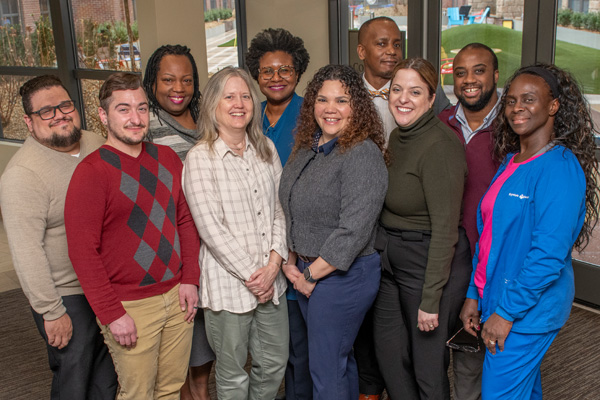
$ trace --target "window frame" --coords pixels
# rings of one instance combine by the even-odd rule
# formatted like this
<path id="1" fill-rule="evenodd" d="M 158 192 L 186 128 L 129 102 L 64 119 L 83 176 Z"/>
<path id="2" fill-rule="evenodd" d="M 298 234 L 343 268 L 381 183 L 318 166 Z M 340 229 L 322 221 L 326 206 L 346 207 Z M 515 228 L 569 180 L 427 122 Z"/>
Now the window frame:
<path id="1" fill-rule="evenodd" d="M 46 74 L 54 74 L 59 77 L 73 99 L 82 118 L 82 128 L 87 129 L 86 115 L 84 103 L 82 84 L 81 80 L 106 80 L 115 70 L 99 70 L 83 68 L 79 68 L 77 61 L 77 49 L 72 9 L 70 0 L 49 0 L 49 9 L 54 37 L 57 64 L 57 68 L 47 67 L 32 67 L 0 66 L 0 75 L 14 75 L 34 77 Z M 22 142 L 19 140 L 5 138 L 0 122 L 0 141 L 11 141 Z M 141 72 L 135 72 L 141 76 Z"/>

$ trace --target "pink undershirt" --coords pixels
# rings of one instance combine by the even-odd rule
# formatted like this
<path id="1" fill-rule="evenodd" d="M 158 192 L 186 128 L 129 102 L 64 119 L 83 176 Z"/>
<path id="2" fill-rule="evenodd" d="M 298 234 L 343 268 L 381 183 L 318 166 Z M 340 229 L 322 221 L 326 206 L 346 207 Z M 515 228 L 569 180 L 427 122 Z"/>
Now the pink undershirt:
<path id="1" fill-rule="evenodd" d="M 483 293 L 486 282 L 487 274 L 487 266 L 492 239 L 493 215 L 494 206 L 499 192 L 504 184 L 512 174 L 516 171 L 518 167 L 532 161 L 544 153 L 532 157 L 525 161 L 520 163 L 514 163 L 514 155 L 506 168 L 490 187 L 481 202 L 481 212 L 483 224 L 483 229 L 479 239 L 479 245 L 478 262 L 474 278 L 474 282 L 477 287 L 480 298 L 483 298 Z"/>

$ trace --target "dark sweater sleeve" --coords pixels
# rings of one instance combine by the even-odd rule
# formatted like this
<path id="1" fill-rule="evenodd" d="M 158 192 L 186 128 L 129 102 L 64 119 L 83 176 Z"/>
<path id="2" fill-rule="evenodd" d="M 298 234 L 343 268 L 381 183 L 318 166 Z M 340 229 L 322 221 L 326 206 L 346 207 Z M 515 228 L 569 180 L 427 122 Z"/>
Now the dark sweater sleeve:
<path id="1" fill-rule="evenodd" d="M 65 224 L 70 258 L 83 290 L 94 312 L 104 326 L 123 316 L 126 312 L 111 285 L 107 270 L 104 265 L 100 253 L 100 248 L 107 200 L 108 174 L 99 167 L 94 166 L 84 160 L 78 165 L 71 179 L 67 193 L 65 205 Z"/>
<path id="2" fill-rule="evenodd" d="M 388 183 L 387 172 L 382 153 L 372 141 L 365 141 L 346 153 L 341 172 L 341 198 L 339 222 L 338 226 L 329 236 L 319 251 L 319 256 L 339 270 L 347 271 L 356 257 L 368 243 L 383 204 Z M 316 200 L 319 194 L 315 193 Z"/>
<path id="3" fill-rule="evenodd" d="M 466 170 L 466 164 L 464 152 L 458 141 L 441 140 L 431 145 L 422 161 L 421 172 L 422 185 L 431 224 L 431 239 L 430 243 L 421 303 L 419 308 L 423 311 L 434 314 L 439 312 L 439 304 L 443 289 L 449 277 L 451 264 L 458 239 L 458 229 L 460 221 L 461 204 Z"/>

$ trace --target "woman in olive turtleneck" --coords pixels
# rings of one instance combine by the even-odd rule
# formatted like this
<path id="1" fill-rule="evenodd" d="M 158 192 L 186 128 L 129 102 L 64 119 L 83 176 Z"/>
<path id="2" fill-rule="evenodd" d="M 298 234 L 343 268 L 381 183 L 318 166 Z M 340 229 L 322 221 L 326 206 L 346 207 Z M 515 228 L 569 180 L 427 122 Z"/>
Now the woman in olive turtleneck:
<path id="1" fill-rule="evenodd" d="M 374 333 L 377 356 L 390 398 L 420 399 L 450 399 L 447 372 L 450 354 L 444 344 L 454 330 L 471 274 L 469 242 L 460 224 L 462 195 L 467 168 L 463 148 L 455 134 L 435 116 L 432 109 L 438 78 L 435 68 L 426 60 L 419 58 L 402 60 L 395 70 L 390 88 L 389 108 L 399 127 L 391 133 L 389 144 L 391 163 L 388 168 L 389 186 L 380 220 L 382 228 L 377 246 L 383 251 L 382 258 L 383 269 L 381 283 L 374 309 Z"/>

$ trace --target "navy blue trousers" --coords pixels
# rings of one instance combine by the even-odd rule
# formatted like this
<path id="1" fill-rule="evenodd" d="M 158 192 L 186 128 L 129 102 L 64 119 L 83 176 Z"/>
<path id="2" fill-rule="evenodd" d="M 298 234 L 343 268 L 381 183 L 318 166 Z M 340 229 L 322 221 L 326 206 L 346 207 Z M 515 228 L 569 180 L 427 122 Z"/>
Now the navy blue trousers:
<path id="1" fill-rule="evenodd" d="M 307 326 L 310 372 L 313 382 L 313 399 L 318 400 L 356 400 L 359 394 L 357 365 L 352 351 L 352 347 L 364 317 L 371 306 L 377 294 L 381 274 L 379 253 L 374 253 L 367 256 L 357 258 L 347 272 L 335 271 L 318 282 L 309 299 L 298 293 L 298 302 Z M 309 264 L 298 260 L 298 267 L 302 272 Z"/>
<path id="2" fill-rule="evenodd" d="M 289 356 L 285 376 L 285 388 L 286 400 L 312 400 L 313 388 L 313 383 L 310 375 L 309 364 L 307 328 L 297 300 L 293 300 L 287 299 L 290 337 Z"/>
<path id="3" fill-rule="evenodd" d="M 62 296 L 63 303 L 72 322 L 73 328 L 73 335 L 67 346 L 61 349 L 48 345 L 48 338 L 45 331 L 43 317 L 32 309 L 32 313 L 39 332 L 46 343 L 50 368 L 53 373 L 51 400 L 67 399 L 80 400 L 115 400 L 117 388 L 117 378 L 112 359 L 105 344 L 94 314 L 84 295 Z"/>

